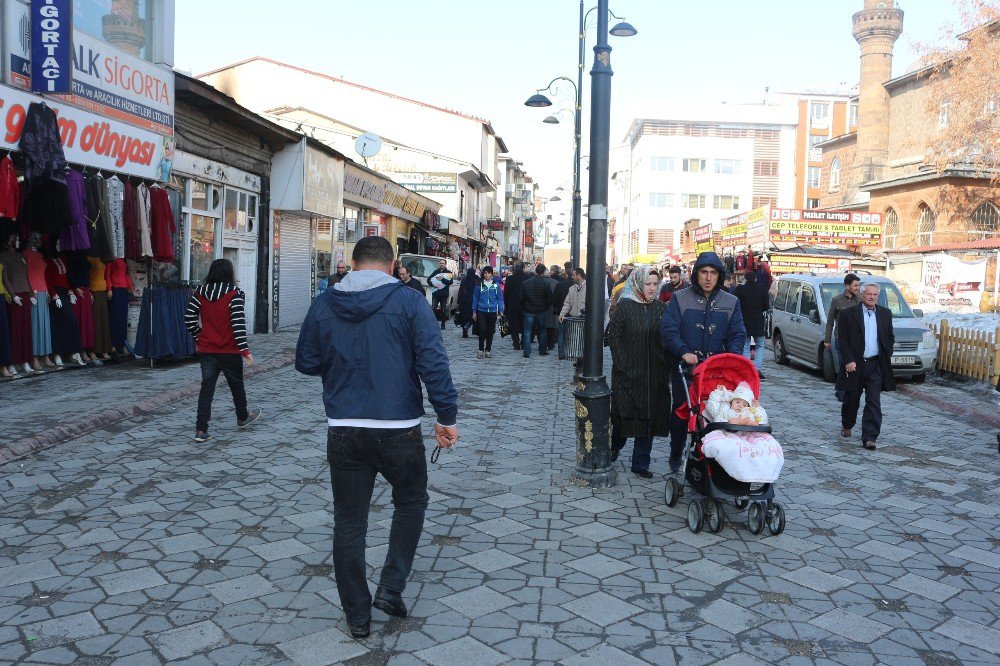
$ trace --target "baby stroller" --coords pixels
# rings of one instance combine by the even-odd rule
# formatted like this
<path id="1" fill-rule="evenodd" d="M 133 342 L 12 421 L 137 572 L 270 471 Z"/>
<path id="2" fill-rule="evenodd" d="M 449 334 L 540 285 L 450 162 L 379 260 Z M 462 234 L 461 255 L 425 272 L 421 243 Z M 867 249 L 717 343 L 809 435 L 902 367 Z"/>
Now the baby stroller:
<path id="1" fill-rule="evenodd" d="M 738 510 L 747 510 L 747 523 L 751 533 L 760 534 L 766 525 L 772 535 L 779 535 L 785 528 L 785 511 L 783 506 L 774 500 L 774 488 L 772 483 L 745 483 L 732 478 L 714 459 L 705 457 L 702 451 L 703 438 L 712 431 L 721 430 L 732 432 L 772 432 L 769 425 L 739 425 L 727 423 L 709 423 L 703 414 L 705 403 L 714 389 L 721 385 L 733 391 L 740 382 L 746 382 L 752 389 L 755 398 L 759 398 L 760 380 L 754 365 L 751 361 L 737 354 L 725 353 L 709 357 L 693 370 L 690 386 L 683 364 L 680 369 L 687 395 L 687 403 L 677 410 L 678 415 L 688 420 L 689 439 L 684 449 L 680 473 L 667 479 L 665 491 L 666 505 L 674 507 L 683 491 L 683 478 L 703 497 L 693 499 L 688 506 L 687 525 L 692 532 L 700 532 L 706 524 L 711 532 L 720 533 L 725 523 L 725 500 L 732 500 Z"/>

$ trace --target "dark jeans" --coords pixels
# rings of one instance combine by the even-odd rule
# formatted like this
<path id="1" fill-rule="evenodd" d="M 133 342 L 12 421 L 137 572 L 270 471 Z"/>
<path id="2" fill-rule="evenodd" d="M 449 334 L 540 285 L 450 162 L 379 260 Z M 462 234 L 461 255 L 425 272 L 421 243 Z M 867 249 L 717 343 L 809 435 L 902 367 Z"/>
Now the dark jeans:
<path id="1" fill-rule="evenodd" d="M 640 471 L 648 471 L 651 460 L 651 453 L 653 437 L 635 437 L 631 461 L 631 469 L 633 472 Z M 623 449 L 628 439 L 613 432 L 611 445 L 612 451 L 619 451 Z"/>
<path id="2" fill-rule="evenodd" d="M 423 526 L 425 510 L 428 504 L 426 459 L 420 426 L 407 429 L 375 429 L 344 427 L 329 427 L 328 432 L 327 457 L 329 462 L 334 505 L 334 531 L 333 558 L 337 587 L 343 609 L 350 625 L 359 625 L 369 620 L 372 599 L 367 584 L 365 552 L 368 518 L 376 474 L 381 473 L 391 486 L 394 509 L 390 531 L 388 549 L 378 585 L 390 591 L 401 593 L 405 588 Z"/>
<path id="3" fill-rule="evenodd" d="M 557 343 L 559 335 L 559 328 L 547 328 L 546 331 L 547 331 L 548 349 L 551 350 L 556 348 Z"/>
<path id="4" fill-rule="evenodd" d="M 672 400 L 670 428 L 671 448 L 670 459 L 672 463 L 680 461 L 688 434 L 686 421 L 677 416 L 676 411 L 680 406 L 686 404 L 687 397 L 681 377 L 678 370 L 674 369 L 671 372 L 671 390 Z"/>
<path id="5" fill-rule="evenodd" d="M 559 324 L 557 345 L 558 349 L 558 354 L 560 358 L 565 357 L 565 344 L 566 324 L 567 323 L 563 322 Z"/>
<path id="6" fill-rule="evenodd" d="M 862 390 L 865 394 L 865 405 L 862 418 L 862 442 L 877 441 L 880 431 L 882 416 L 880 401 L 880 396 L 883 380 L 882 371 L 878 357 L 859 363 L 856 372 L 861 372 L 861 381 L 857 390 L 846 390 L 841 410 L 842 428 L 852 429 L 857 421 L 857 414 L 860 404 Z"/>
<path id="7" fill-rule="evenodd" d="M 496 328 L 498 313 L 481 312 L 477 312 L 477 333 L 479 337 L 479 351 L 491 351 Z"/>
<path id="8" fill-rule="evenodd" d="M 199 395 L 196 425 L 196 431 L 207 432 L 211 415 L 212 404 L 218 378 L 220 373 L 224 374 L 231 390 L 238 420 L 244 420 L 248 417 L 247 402 L 243 377 L 243 359 L 241 355 L 228 353 L 216 354 L 200 353 L 199 357 L 202 374 L 202 381 Z"/>
<path id="9" fill-rule="evenodd" d="M 537 319 L 546 317 L 547 313 L 537 313 L 524 312 L 523 316 L 524 321 L 523 345 L 524 344 L 523 354 L 525 358 L 530 357 L 531 351 L 531 339 L 532 331 Z M 547 341 L 547 329 L 543 326 L 539 326 L 538 331 L 539 353 L 547 353 L 548 346 Z"/>
<path id="10" fill-rule="evenodd" d="M 443 331 L 446 327 L 446 322 L 449 318 L 450 314 L 447 306 L 449 298 L 449 289 L 445 289 L 441 291 L 434 292 L 432 296 L 432 306 L 435 312 L 438 313 L 438 317 L 441 323 L 441 328 Z"/>

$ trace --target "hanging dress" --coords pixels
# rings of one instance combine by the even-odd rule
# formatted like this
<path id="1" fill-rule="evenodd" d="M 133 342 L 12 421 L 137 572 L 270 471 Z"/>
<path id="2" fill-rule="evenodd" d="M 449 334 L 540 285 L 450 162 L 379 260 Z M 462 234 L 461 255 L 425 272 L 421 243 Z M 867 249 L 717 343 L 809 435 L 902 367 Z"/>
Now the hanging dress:
<path id="1" fill-rule="evenodd" d="M 49 291 L 46 276 L 45 258 L 38 252 L 32 249 L 25 249 L 22 253 L 27 264 L 28 278 L 35 301 L 31 306 L 32 340 L 33 356 L 40 356 L 48 355 L 53 352 L 52 339 L 52 327 L 49 306 L 48 308 Z"/>
<path id="2" fill-rule="evenodd" d="M 76 250 L 90 250 L 91 242 L 88 232 L 87 213 L 87 201 L 85 181 L 84 176 L 79 172 L 72 170 L 66 174 L 66 185 L 68 193 L 71 216 L 71 224 L 63 230 L 60 236 L 60 246 L 63 251 Z"/>
<path id="3" fill-rule="evenodd" d="M 25 260 L 22 255 L 10 249 L 0 251 L 0 264 L 4 271 L 4 278 L 12 295 L 6 306 L 7 321 L 10 339 L 10 350 L 12 362 L 19 365 L 30 362 L 33 356 L 32 331 L 32 307 L 30 301 L 32 294 Z M 14 295 L 20 298 L 20 305 L 13 300 Z"/>
<path id="4" fill-rule="evenodd" d="M 108 217 L 112 242 L 113 258 L 125 258 L 125 228 L 123 219 L 124 213 L 124 197 L 125 185 L 115 175 L 106 180 Z"/>

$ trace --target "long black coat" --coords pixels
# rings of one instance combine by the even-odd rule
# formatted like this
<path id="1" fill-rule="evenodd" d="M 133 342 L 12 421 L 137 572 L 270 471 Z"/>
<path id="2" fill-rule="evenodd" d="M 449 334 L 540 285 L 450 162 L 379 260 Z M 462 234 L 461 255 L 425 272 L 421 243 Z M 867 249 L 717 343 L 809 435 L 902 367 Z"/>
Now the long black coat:
<path id="1" fill-rule="evenodd" d="M 523 330 L 523 317 L 520 302 L 521 289 L 527 277 L 523 270 L 516 270 L 506 277 L 504 283 L 504 296 L 505 316 L 508 321 L 512 331 L 519 332 Z"/>
<path id="2" fill-rule="evenodd" d="M 845 391 L 859 390 L 861 381 L 865 342 L 862 303 L 843 309 L 838 317 L 837 327 L 841 354 L 841 364 L 845 366 L 854 361 L 858 366 L 857 370 L 845 375 L 842 386 Z M 890 310 L 876 304 L 876 319 L 878 331 L 879 362 L 881 367 L 883 380 L 882 390 L 895 391 L 895 382 L 891 362 L 891 358 L 894 346 L 894 336 Z"/>
<path id="3" fill-rule="evenodd" d="M 671 401 L 667 357 L 661 345 L 659 333 L 660 322 L 667 304 L 657 300 L 644 305 L 628 298 L 619 301 L 609 325 L 608 334 L 612 357 L 612 398 L 611 403 L 612 421 L 616 434 L 626 437 L 667 436 L 669 432 Z"/>
<path id="4" fill-rule="evenodd" d="M 748 272 L 746 283 L 736 288 L 733 293 L 739 300 L 745 328 L 748 336 L 760 337 L 766 335 L 765 314 L 769 306 L 768 294 L 765 288 L 757 283 L 754 275 Z"/>

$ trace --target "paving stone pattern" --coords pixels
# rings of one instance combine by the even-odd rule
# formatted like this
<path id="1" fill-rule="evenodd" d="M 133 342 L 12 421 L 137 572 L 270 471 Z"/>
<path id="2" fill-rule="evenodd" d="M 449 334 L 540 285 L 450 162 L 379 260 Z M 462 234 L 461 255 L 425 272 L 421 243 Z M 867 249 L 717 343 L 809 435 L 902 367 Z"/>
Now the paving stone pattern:
<path id="1" fill-rule="evenodd" d="M 503 341 L 492 360 L 476 361 L 474 344 L 450 329 L 445 336 L 461 398 L 462 443 L 430 468 L 431 504 L 412 579 L 404 595 L 412 615 L 403 621 L 375 611 L 372 637 L 360 642 L 350 639 L 332 577 L 331 503 L 319 382 L 286 368 L 257 376 L 248 383 L 251 400 L 264 408 L 265 420 L 249 432 L 237 432 L 228 413 L 228 391 L 220 385 L 210 444 L 192 444 L 193 398 L 0 467 L 0 663 L 241 664 L 634 664 L 996 664 L 1000 645 L 1000 477 L 993 433 L 905 393 L 884 395 L 885 427 L 877 453 L 864 452 L 856 439 L 842 439 L 831 388 L 805 370 L 765 365 L 764 401 L 787 456 L 778 494 L 788 510 L 788 528 L 780 537 L 752 536 L 734 508 L 721 534 L 692 534 L 684 524 L 687 497 L 672 510 L 663 504 L 666 441 L 654 443 L 654 480 L 631 476 L 625 449 L 617 487 L 602 491 L 583 490 L 569 480 L 574 458 L 571 365 L 552 356 L 523 359 Z M 380 480 L 372 504 L 367 558 L 373 582 L 384 557 L 392 512 L 389 488 Z M 170 383 L 197 378 L 195 367 L 147 370 L 136 391 L 146 395 L 162 376 Z M 78 395 L 81 372 L 38 379 L 38 391 Z M 2 423 L 30 424 L 40 411 L 32 401 L 5 401 Z"/>

